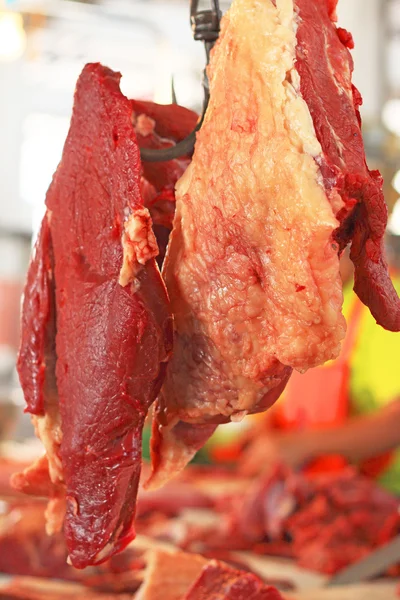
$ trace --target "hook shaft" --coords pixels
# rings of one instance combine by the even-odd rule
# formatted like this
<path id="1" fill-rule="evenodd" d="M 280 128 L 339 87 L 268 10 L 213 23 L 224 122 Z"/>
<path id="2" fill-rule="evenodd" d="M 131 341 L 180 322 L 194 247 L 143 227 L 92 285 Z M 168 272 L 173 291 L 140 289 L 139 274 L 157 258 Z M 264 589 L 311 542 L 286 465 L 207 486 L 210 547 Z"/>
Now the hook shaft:
<path id="1" fill-rule="evenodd" d="M 219 36 L 221 15 L 219 0 L 211 0 L 212 10 L 198 11 L 199 0 L 191 0 L 190 7 L 190 18 L 194 39 L 203 41 L 205 45 L 206 55 L 206 66 L 208 66 L 210 57 L 210 52 Z M 204 98 L 203 109 L 200 121 L 193 132 L 183 140 L 175 145 L 164 149 L 150 149 L 142 148 L 140 151 L 142 161 L 147 162 L 164 162 L 192 154 L 194 149 L 197 131 L 201 128 L 209 102 L 209 84 L 206 69 L 203 74 L 203 84 Z"/>

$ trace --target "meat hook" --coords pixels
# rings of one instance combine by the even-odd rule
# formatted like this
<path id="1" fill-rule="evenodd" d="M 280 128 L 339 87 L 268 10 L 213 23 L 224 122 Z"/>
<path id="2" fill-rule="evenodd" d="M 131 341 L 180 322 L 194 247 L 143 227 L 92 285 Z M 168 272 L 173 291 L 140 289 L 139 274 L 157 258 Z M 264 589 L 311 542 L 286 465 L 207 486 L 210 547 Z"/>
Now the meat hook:
<path id="1" fill-rule="evenodd" d="M 205 45 L 206 57 L 206 66 L 208 66 L 210 57 L 210 53 L 218 38 L 220 30 L 221 13 L 219 0 L 211 0 L 212 10 L 199 10 L 199 0 L 191 0 L 190 5 L 190 18 L 194 39 L 203 41 Z M 141 159 L 145 162 L 163 162 L 175 159 L 193 153 L 196 137 L 196 132 L 201 128 L 208 105 L 209 101 L 209 83 L 207 73 L 205 68 L 203 75 L 203 79 L 202 83 L 204 92 L 203 108 L 201 117 L 196 127 L 192 133 L 184 139 L 173 146 L 163 149 L 156 149 L 144 148 L 140 149 Z"/>

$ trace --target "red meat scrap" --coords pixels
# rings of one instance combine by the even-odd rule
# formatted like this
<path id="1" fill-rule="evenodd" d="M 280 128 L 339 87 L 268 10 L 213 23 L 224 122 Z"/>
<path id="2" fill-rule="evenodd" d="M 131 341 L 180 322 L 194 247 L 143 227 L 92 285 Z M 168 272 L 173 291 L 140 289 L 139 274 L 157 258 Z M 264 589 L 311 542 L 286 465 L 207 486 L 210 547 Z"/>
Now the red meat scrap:
<path id="1" fill-rule="evenodd" d="M 400 519 L 397 499 L 377 486 L 374 482 L 358 474 L 350 468 L 340 474 L 332 474 L 311 478 L 291 473 L 286 469 L 278 469 L 274 475 L 255 483 L 232 506 L 231 512 L 221 518 L 220 533 L 213 536 L 219 547 L 231 548 L 237 539 L 241 548 L 268 555 L 291 556 L 301 567 L 327 574 L 333 574 L 362 558 L 397 535 L 400 530 Z M 207 541 L 209 548 L 213 545 L 213 539 L 210 535 Z"/>
<path id="2" fill-rule="evenodd" d="M 17 473 L 13 473 L 10 480 L 13 490 L 15 491 L 34 496 L 46 498 L 56 496 L 60 488 L 60 486 L 56 484 L 51 480 L 49 470 L 49 463 L 47 455 L 44 455 L 33 463 L 27 466 L 24 470 Z"/>
<path id="3" fill-rule="evenodd" d="M 349 469 L 341 475 L 334 477 L 317 478 L 309 490 L 310 495 L 298 504 L 297 508 L 288 518 L 284 524 L 284 530 L 292 542 L 292 547 L 299 565 L 309 569 L 328 574 L 333 574 L 361 559 L 376 548 L 385 544 L 400 532 L 400 519 L 397 499 L 379 488 L 374 482 L 356 474 L 353 470 Z"/>
<path id="4" fill-rule="evenodd" d="M 61 161 L 47 195 L 47 211 L 28 276 L 23 313 L 24 332 L 19 357 L 18 368 L 29 411 L 34 415 L 36 430 L 46 448 L 51 481 L 65 490 L 66 510 L 64 528 L 70 561 L 78 568 L 101 562 L 124 547 L 134 536 L 133 522 L 141 465 L 141 435 L 147 412 L 161 386 L 172 344 L 171 319 L 166 292 L 154 259 L 158 251 L 148 211 L 144 206 L 140 191 L 141 168 L 139 149 L 133 125 L 133 105 L 119 90 L 120 75 L 98 64 L 90 64 L 85 67 L 77 83 L 72 120 Z"/>

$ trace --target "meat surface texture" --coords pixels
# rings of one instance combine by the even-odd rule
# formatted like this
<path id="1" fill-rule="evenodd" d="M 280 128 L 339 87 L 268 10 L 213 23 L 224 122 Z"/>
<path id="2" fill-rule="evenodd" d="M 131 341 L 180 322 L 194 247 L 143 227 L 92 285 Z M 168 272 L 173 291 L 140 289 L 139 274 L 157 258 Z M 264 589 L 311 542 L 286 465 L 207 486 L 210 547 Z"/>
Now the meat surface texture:
<path id="1" fill-rule="evenodd" d="M 39 473 L 43 473 L 47 462 L 51 480 L 55 488 L 62 488 L 63 477 L 59 453 L 61 439 L 60 418 L 56 377 L 56 352 L 55 348 L 56 330 L 55 288 L 54 273 L 54 254 L 49 220 L 46 216 L 42 223 L 29 270 L 25 290 L 22 315 L 22 335 L 17 366 L 28 410 L 31 414 L 37 435 L 42 439 L 48 458 L 38 462 L 30 473 L 39 480 Z"/>
<path id="2" fill-rule="evenodd" d="M 101 562 L 124 547 L 134 536 L 133 522 L 141 465 L 141 435 L 146 414 L 161 386 L 172 343 L 171 319 L 166 291 L 154 259 L 158 251 L 148 210 L 144 207 L 140 189 L 141 167 L 139 149 L 133 125 L 132 103 L 119 90 L 120 75 L 96 63 L 85 67 L 77 83 L 72 121 L 61 160 L 46 198 L 47 212 L 28 277 L 23 316 L 24 330 L 18 367 L 29 410 L 35 415 L 37 432 L 46 446 L 51 480 L 64 486 L 66 507 L 64 529 L 70 560 L 78 568 Z M 55 287 L 55 320 L 49 299 Z M 54 266 L 48 263 L 48 248 L 52 248 Z M 46 387 L 47 380 L 54 383 L 50 397 Z M 50 513 L 61 509 L 56 505 Z M 55 364 L 56 386 L 53 375 Z"/>
<path id="3" fill-rule="evenodd" d="M 265 585 L 256 575 L 233 569 L 224 564 L 217 561 L 212 561 L 209 565 L 205 566 L 199 577 L 192 587 L 184 597 L 184 600 L 276 600 L 282 600 L 282 596 L 275 588 Z"/>
<path id="4" fill-rule="evenodd" d="M 178 183 L 176 214 L 164 271 L 175 320 L 175 340 L 174 353 L 158 405 L 154 430 L 152 486 L 160 485 L 188 462 L 218 424 L 266 409 L 278 398 L 294 367 L 302 372 L 337 356 L 345 333 L 338 252 L 339 246 L 333 239 L 339 224 L 325 190 L 318 162 L 322 152 L 308 107 L 300 92 L 299 74 L 296 69 L 296 20 L 292 0 L 257 2 L 253 0 L 236 0 L 223 20 L 220 38 L 214 50 L 209 71 L 211 97 L 204 123 L 199 133 L 192 163 Z"/>

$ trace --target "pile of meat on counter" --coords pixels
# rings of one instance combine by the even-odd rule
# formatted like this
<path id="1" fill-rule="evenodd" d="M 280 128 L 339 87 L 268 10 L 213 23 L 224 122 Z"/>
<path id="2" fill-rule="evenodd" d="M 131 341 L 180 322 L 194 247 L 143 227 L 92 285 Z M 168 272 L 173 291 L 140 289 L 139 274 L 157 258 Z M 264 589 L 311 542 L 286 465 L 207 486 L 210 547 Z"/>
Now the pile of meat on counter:
<path id="1" fill-rule="evenodd" d="M 193 130 L 199 117 L 185 108 L 128 100 L 119 89 L 120 75 L 99 64 L 86 65 L 77 83 L 71 124 L 62 157 L 47 194 L 45 214 L 29 270 L 23 303 L 22 334 L 18 369 L 29 413 L 47 455 L 12 478 L 16 490 L 49 498 L 45 512 L 47 533 L 65 537 L 69 563 L 80 569 L 101 565 L 132 542 L 136 535 L 134 521 L 141 470 L 142 431 L 153 402 L 152 470 L 147 479 L 146 488 L 155 490 L 181 471 L 220 425 L 268 409 L 282 393 L 293 369 L 303 372 L 338 356 L 345 332 L 338 258 L 349 244 L 355 269 L 355 290 L 381 326 L 396 332 L 400 329 L 400 303 L 389 276 L 382 246 L 387 218 L 380 173 L 367 169 L 361 133 L 360 95 L 352 84 L 351 35 L 336 26 L 335 0 L 235 0 L 224 18 L 209 69 L 210 100 L 193 154 L 166 162 L 141 162 L 140 149 L 173 147 Z M 290 535 L 296 548 L 298 510 L 277 529 L 282 540 Z M 321 518 L 332 502 L 319 489 L 319 505 L 313 505 Z M 142 521 L 140 503 L 136 530 L 161 524 Z M 302 486 L 290 498 L 298 507 Z M 233 498 L 226 499 L 229 514 L 235 514 Z M 197 531 L 196 543 L 208 544 Z"/>
<path id="2" fill-rule="evenodd" d="M 216 517 L 214 523 L 188 524 L 176 535 L 182 548 L 203 552 L 209 555 L 228 558 L 231 550 L 249 550 L 256 554 L 292 558 L 300 566 L 309 570 L 331 575 L 361 559 L 378 547 L 386 543 L 400 532 L 399 500 L 380 488 L 374 482 L 359 474 L 350 467 L 341 473 L 322 475 L 312 477 L 293 473 L 284 467 L 278 467 L 271 475 L 248 486 L 249 491 L 220 497 L 215 505 Z M 398 575 L 400 565 L 390 571 L 389 575 Z M 172 526 L 169 534 L 174 540 L 174 530 Z M 168 535 L 168 524 L 164 535 Z"/>

